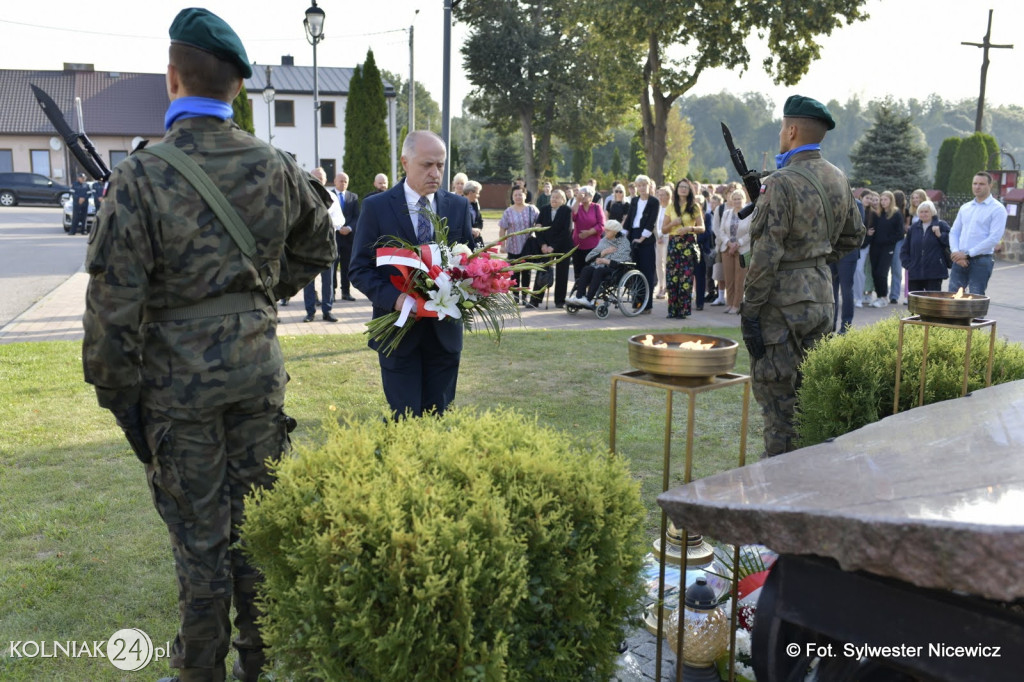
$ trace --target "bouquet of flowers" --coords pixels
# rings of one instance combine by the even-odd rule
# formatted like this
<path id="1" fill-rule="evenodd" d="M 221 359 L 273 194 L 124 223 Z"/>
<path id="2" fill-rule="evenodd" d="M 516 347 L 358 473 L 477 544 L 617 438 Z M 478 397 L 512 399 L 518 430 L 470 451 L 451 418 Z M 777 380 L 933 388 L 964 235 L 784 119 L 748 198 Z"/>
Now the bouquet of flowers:
<path id="1" fill-rule="evenodd" d="M 511 292 L 541 293 L 514 287 L 513 273 L 529 270 L 543 270 L 570 254 L 551 254 L 539 258 L 532 256 L 510 261 L 499 257 L 491 250 L 513 234 L 531 233 L 543 228 L 533 228 L 507 235 L 503 239 L 474 250 L 463 244 L 449 245 L 447 221 L 428 210 L 423 210 L 433 225 L 436 242 L 413 244 L 396 237 L 390 237 L 388 243 L 376 249 L 376 266 L 394 266 L 400 274 L 391 276 L 392 283 L 408 296 L 402 309 L 374 319 L 367 323 L 367 332 L 373 340 L 379 342 L 381 352 L 389 356 L 419 318 L 435 318 L 461 324 L 470 332 L 476 324 L 495 334 L 498 341 L 506 318 L 519 318 L 519 308 Z"/>

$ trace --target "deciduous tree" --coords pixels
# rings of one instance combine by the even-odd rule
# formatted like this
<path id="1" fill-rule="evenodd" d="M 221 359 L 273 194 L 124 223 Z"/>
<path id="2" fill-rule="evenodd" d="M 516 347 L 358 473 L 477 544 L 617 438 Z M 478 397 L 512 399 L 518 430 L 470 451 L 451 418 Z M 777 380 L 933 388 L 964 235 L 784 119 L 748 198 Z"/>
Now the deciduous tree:
<path id="1" fill-rule="evenodd" d="M 705 70 L 717 67 L 745 70 L 751 58 L 745 42 L 754 35 L 767 40 L 770 53 L 761 64 L 777 83 L 791 85 L 796 83 L 820 53 L 819 37 L 830 35 L 834 29 L 867 17 L 861 9 L 866 0 L 824 0 L 802 5 L 774 0 L 721 0 L 699 3 L 680 3 L 661 0 L 633 0 L 625 5 L 617 0 L 584 0 L 580 14 L 606 40 L 628 46 L 635 50 L 637 67 L 632 78 L 640 102 L 649 175 L 659 183 L 663 180 L 669 115 L 674 102 L 693 87 Z"/>
<path id="2" fill-rule="evenodd" d="M 538 175 L 550 167 L 552 136 L 557 135 L 576 148 L 599 143 L 628 109 L 633 93 L 621 84 L 628 82 L 628 60 L 621 40 L 605 41 L 591 31 L 581 14 L 586 4 L 580 0 L 497 0 L 485 3 L 464 1 L 455 7 L 455 19 L 469 25 L 470 31 L 462 49 L 463 65 L 474 88 L 469 111 L 483 117 L 501 134 L 517 129 L 522 132 L 523 172 L 529 186 L 535 190 Z"/>

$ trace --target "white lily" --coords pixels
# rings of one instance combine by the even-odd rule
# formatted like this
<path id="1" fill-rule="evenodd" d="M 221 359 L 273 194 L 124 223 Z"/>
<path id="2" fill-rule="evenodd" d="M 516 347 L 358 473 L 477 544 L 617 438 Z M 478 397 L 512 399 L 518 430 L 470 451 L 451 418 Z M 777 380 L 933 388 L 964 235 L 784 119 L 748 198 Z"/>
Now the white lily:
<path id="1" fill-rule="evenodd" d="M 438 281 L 438 288 L 430 291 L 428 294 L 430 300 L 426 301 L 424 305 L 425 309 L 436 312 L 440 321 L 449 316 L 460 320 L 462 313 L 458 305 L 461 299 L 461 289 L 457 288 L 453 290 L 449 282 L 442 284 Z"/>
<path id="2" fill-rule="evenodd" d="M 472 279 L 457 280 L 456 286 L 459 291 L 457 292 L 463 300 L 476 301 L 480 299 L 478 292 L 472 287 Z"/>

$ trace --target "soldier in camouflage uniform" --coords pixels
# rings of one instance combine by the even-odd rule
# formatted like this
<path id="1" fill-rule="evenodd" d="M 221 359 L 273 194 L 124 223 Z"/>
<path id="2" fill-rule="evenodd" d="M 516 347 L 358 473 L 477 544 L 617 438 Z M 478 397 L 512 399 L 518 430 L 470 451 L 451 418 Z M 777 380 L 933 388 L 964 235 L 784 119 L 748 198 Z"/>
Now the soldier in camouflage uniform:
<path id="1" fill-rule="evenodd" d="M 171 653 L 171 666 L 179 669 L 179 680 L 223 680 L 231 633 L 230 608 L 234 602 L 239 660 L 234 672 L 244 680 L 256 680 L 265 661 L 254 599 L 259 576 L 237 546 L 244 497 L 253 487 L 273 484 L 266 464 L 288 449 L 288 419 L 282 410 L 287 376 L 276 334 L 277 318 L 273 300 L 293 295 L 335 259 L 333 227 L 325 203 L 306 174 L 288 157 L 234 125 L 229 105 L 252 70 L 239 39 L 225 22 L 203 9 L 182 10 L 172 25 L 168 89 L 171 102 L 163 145 L 173 145 L 199 163 L 251 232 L 258 250 L 251 262 L 192 185 L 166 161 L 136 152 L 113 170 L 108 193 L 89 242 L 86 264 L 89 274 L 83 355 L 85 380 L 95 386 L 100 405 L 112 411 L 145 468 L 154 504 L 169 530 L 178 579 L 181 623 Z"/>
<path id="2" fill-rule="evenodd" d="M 825 106 L 812 99 L 793 95 L 786 101 L 780 135 L 780 154 L 776 161 L 779 170 L 764 179 L 752 222 L 750 260 L 741 308 L 743 337 L 751 356 L 753 392 L 764 414 L 764 456 L 774 456 L 794 449 L 794 414 L 800 378 L 799 367 L 809 349 L 832 329 L 834 305 L 830 264 L 861 245 L 865 231 L 844 173 L 821 157 L 820 142 L 836 124 Z M 817 179 L 825 196 L 800 171 L 804 169 Z M 825 197 L 832 211 L 832 225 L 826 217 Z"/>

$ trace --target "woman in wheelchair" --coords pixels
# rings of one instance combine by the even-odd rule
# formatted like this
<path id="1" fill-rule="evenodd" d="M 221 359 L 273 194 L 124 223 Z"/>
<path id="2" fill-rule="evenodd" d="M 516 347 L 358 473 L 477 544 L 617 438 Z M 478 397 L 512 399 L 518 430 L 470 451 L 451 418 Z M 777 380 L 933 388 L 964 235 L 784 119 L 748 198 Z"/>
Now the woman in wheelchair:
<path id="1" fill-rule="evenodd" d="M 606 220 L 604 227 L 604 235 L 597 245 L 586 256 L 586 264 L 576 280 L 573 292 L 565 299 L 567 303 L 589 308 L 593 308 L 595 299 L 600 291 L 602 283 L 618 274 L 619 270 L 616 266 L 623 264 L 630 260 L 631 247 L 627 234 L 618 220 Z"/>

